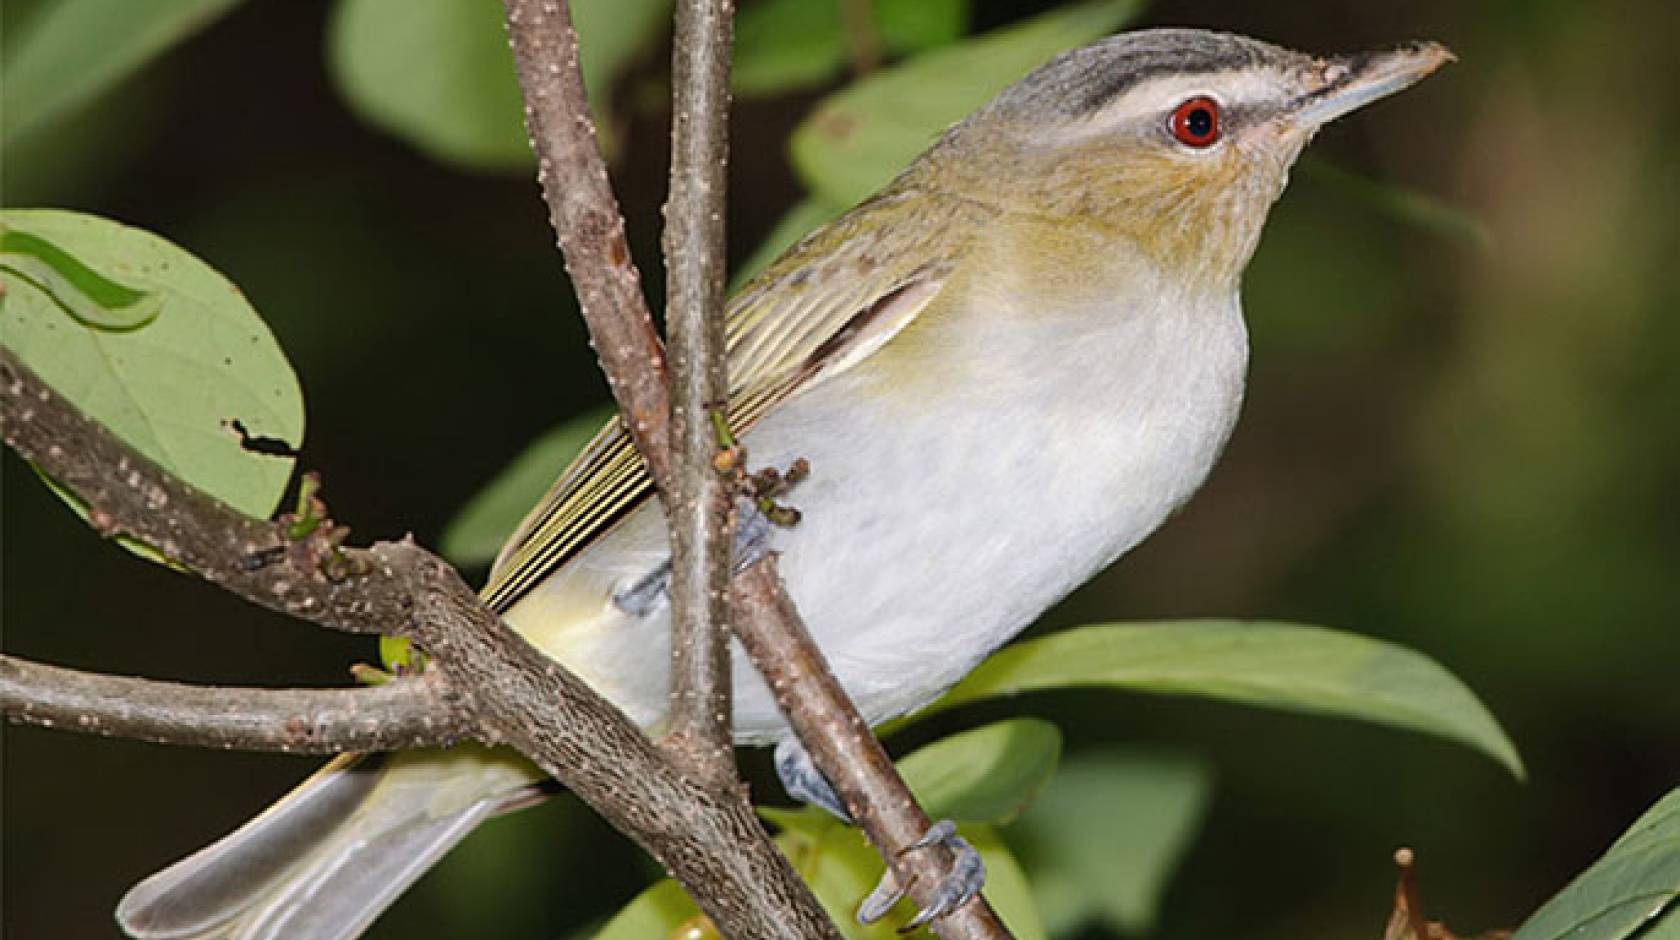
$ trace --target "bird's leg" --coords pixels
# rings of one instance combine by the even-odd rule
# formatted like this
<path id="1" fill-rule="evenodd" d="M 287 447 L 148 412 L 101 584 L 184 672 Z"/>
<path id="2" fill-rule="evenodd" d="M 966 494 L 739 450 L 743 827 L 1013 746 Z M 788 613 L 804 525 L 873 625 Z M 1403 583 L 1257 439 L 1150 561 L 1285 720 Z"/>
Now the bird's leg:
<path id="1" fill-rule="evenodd" d="M 750 500 L 739 498 L 736 502 L 736 522 L 732 550 L 732 571 L 739 572 L 757 562 L 770 550 L 772 523 Z M 619 589 L 613 596 L 613 602 L 622 612 L 642 618 L 668 603 L 668 592 L 672 576 L 671 560 L 667 557 L 647 572 Z"/>

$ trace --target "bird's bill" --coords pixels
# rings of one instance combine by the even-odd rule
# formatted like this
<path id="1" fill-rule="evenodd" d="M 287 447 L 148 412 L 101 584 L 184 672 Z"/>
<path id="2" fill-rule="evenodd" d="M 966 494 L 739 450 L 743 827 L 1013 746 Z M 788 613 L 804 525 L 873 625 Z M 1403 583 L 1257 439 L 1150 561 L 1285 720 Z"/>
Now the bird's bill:
<path id="1" fill-rule="evenodd" d="M 1333 58 L 1327 61 L 1322 74 L 1324 85 L 1299 98 L 1290 116 L 1295 124 L 1306 129 L 1314 129 L 1359 108 L 1408 88 L 1457 57 L 1440 43 L 1424 42 L 1389 51 Z"/>

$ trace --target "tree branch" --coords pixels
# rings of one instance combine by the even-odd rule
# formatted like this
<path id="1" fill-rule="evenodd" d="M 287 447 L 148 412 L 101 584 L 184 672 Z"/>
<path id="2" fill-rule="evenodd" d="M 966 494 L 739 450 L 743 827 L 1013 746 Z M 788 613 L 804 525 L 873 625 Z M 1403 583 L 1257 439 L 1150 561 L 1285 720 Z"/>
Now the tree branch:
<path id="1" fill-rule="evenodd" d="M 669 435 L 669 398 L 663 350 L 624 236 L 624 223 L 596 142 L 596 132 L 583 85 L 569 3 L 562 0 L 504 0 L 507 26 L 525 106 L 527 128 L 538 163 L 538 179 L 590 339 L 631 436 L 664 495 L 672 475 Z"/>
<path id="2" fill-rule="evenodd" d="M 443 663 L 451 685 L 475 720 L 480 741 L 512 745 L 664 864 L 726 936 L 778 938 L 837 937 L 821 909 L 766 836 L 750 806 L 738 792 L 720 793 L 686 778 L 625 716 L 575 676 L 504 625 L 445 562 L 406 539 L 357 550 L 337 547 L 340 531 L 325 523 L 304 540 L 288 542 L 280 525 L 248 518 L 175 478 L 65 401 L 6 349 L 0 346 L 0 432 L 10 447 L 87 504 L 89 521 L 106 536 L 133 536 L 172 560 L 247 600 L 339 630 L 405 636 Z"/>
<path id="3" fill-rule="evenodd" d="M 623 247 L 623 225 L 597 148 L 577 67 L 576 37 L 565 0 L 503 0 L 544 195 L 602 367 L 659 491 L 672 493 L 674 474 L 667 448 L 669 412 L 655 400 L 669 401 L 663 374 L 664 355 L 639 291 L 634 267 Z M 940 879 L 928 862 L 949 864 L 946 851 L 904 852 L 925 831 L 926 817 L 835 679 L 802 624 L 769 559 L 734 577 L 735 612 L 750 606 L 762 633 L 780 638 L 765 649 L 785 649 L 788 662 L 776 662 L 777 653 L 753 659 L 772 687 L 791 678 L 806 688 L 781 702 L 784 713 L 829 780 L 845 779 L 856 785 L 851 798 L 870 808 L 855 813 L 869 839 L 919 904 L 927 904 Z M 945 939 L 1008 936 L 983 898 L 978 897 L 932 926 Z M 882 757 L 843 767 L 845 755 L 866 755 L 872 750 Z M 817 736 L 842 735 L 846 740 L 810 746 Z M 556 176 L 555 167 L 573 167 L 578 180 Z M 597 250 L 600 240 L 610 240 L 611 250 Z M 917 818 L 924 830 L 909 831 Z"/>
<path id="4" fill-rule="evenodd" d="M 773 554 L 736 577 L 733 585 L 734 627 L 752 661 L 763 674 L 802 743 L 855 820 L 877 848 L 900 885 L 910 885 L 909 894 L 923 909 L 953 863 L 950 851 L 941 845 L 910 853 L 903 850 L 926 832 L 932 823 L 898 776 L 894 765 L 838 683 L 782 587 Z M 978 895 L 960 908 L 930 926 L 940 938 L 1006 938 L 1010 935 L 984 898 Z"/>
<path id="5" fill-rule="evenodd" d="M 695 774 L 719 786 L 736 782 L 731 733 L 732 701 L 728 589 L 732 554 L 729 493 L 714 463 L 719 447 L 712 418 L 726 418 L 727 385 L 723 320 L 723 289 L 726 267 L 725 210 L 729 91 L 733 4 L 731 0 L 681 0 L 677 5 L 673 60 L 672 162 L 664 241 L 667 275 L 667 324 L 674 391 L 671 421 L 676 473 L 669 511 L 672 540 L 672 642 L 671 731 L 666 743 L 687 754 Z"/>
<path id="6" fill-rule="evenodd" d="M 446 746 L 475 735 L 478 728 L 441 672 L 434 670 L 421 677 L 395 680 L 368 688 L 290 689 L 210 687 L 90 673 L 0 655 L 0 712 L 22 724 L 175 745 L 302 754 L 320 754 Z"/>

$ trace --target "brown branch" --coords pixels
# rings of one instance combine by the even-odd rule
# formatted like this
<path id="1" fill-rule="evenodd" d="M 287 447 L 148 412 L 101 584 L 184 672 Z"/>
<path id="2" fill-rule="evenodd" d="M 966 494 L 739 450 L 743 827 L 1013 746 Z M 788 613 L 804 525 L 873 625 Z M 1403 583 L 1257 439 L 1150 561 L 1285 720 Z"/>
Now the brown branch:
<path id="1" fill-rule="evenodd" d="M 508 743 L 574 792 L 666 866 L 725 934 L 732 937 L 837 937 L 805 887 L 770 843 L 746 799 L 699 785 L 677 770 L 634 724 L 569 671 L 528 644 L 481 602 L 449 565 L 408 539 L 345 550 L 333 544 L 341 532 L 326 524 L 302 541 L 287 541 L 279 524 L 250 519 L 178 480 L 65 401 L 6 349 L 0 346 L 0 433 L 10 447 L 87 504 L 90 523 L 105 535 L 135 537 L 172 560 L 245 599 L 339 630 L 407 636 L 443 664 L 452 687 L 478 724 L 475 736 L 489 743 Z"/>
<path id="2" fill-rule="evenodd" d="M 734 582 L 734 627 L 745 649 L 768 683 L 802 743 L 855 820 L 870 837 L 900 885 L 909 885 L 909 894 L 923 909 L 952 864 L 951 852 L 943 846 L 904 853 L 903 848 L 918 840 L 930 827 L 930 820 L 900 779 L 893 764 L 838 683 L 787 596 L 772 555 L 738 575 Z M 984 898 L 978 895 L 962 907 L 930 925 L 940 938 L 1006 938 L 1010 936 Z"/>
<path id="3" fill-rule="evenodd" d="M 553 223 L 604 371 L 660 492 L 671 494 L 674 475 L 667 447 L 669 415 L 655 399 L 667 400 L 663 353 L 636 285 L 635 269 L 622 247 L 622 225 L 594 139 L 577 67 L 576 41 L 567 3 L 553 0 L 504 0 L 529 126 Z M 911 897 L 924 906 L 939 880 L 933 866 L 950 862 L 946 851 L 903 852 L 926 829 L 926 817 L 825 664 L 768 560 L 735 576 L 732 593 L 736 617 L 751 609 L 767 654 L 753 659 L 773 688 L 796 678 L 801 690 L 781 702 L 785 714 L 827 777 L 846 780 L 862 829 L 901 880 L 919 874 L 911 884 Z M 983 899 L 978 898 L 932 925 L 942 938 L 1009 937 Z M 603 252 L 597 243 L 605 238 L 614 247 Z M 573 168 L 572 175 L 557 176 L 558 167 Z M 816 742 L 831 734 L 842 740 Z"/>
<path id="4" fill-rule="evenodd" d="M 732 550 L 729 496 L 715 462 L 719 444 L 712 418 L 726 416 L 727 386 L 723 320 L 723 288 L 726 271 L 725 210 L 729 85 L 733 6 L 731 0 L 680 0 L 676 7 L 673 70 L 672 160 L 664 245 L 667 273 L 667 323 L 674 390 L 670 429 L 676 474 L 668 503 L 672 541 L 672 674 L 669 748 L 686 755 L 694 773 L 717 786 L 729 786 L 736 782 L 731 730 L 732 700 L 728 590 Z"/>
<path id="5" fill-rule="evenodd" d="M 478 728 L 440 671 L 367 688 L 287 689 L 210 687 L 83 672 L 0 655 L 0 712 L 17 723 L 167 744 L 236 750 L 315 754 L 446 746 L 474 735 Z"/>
<path id="6" fill-rule="evenodd" d="M 504 0 L 507 26 L 525 106 L 527 128 L 538 163 L 538 178 L 562 254 L 595 350 L 631 436 L 664 494 L 670 479 L 669 398 L 663 350 L 624 236 L 624 223 L 596 141 L 595 126 L 585 97 L 569 3 L 562 0 Z"/>

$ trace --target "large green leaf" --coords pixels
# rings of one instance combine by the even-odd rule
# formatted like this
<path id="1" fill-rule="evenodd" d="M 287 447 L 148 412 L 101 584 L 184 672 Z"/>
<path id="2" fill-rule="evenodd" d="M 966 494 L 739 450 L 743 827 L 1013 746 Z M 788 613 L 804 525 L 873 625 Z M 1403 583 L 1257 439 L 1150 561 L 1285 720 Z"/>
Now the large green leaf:
<path id="1" fill-rule="evenodd" d="M 841 1 L 829 0 L 762 0 L 744 5 L 737 20 L 733 78 L 734 90 L 743 95 L 778 93 L 819 84 L 839 74 L 848 56 Z M 961 36 L 968 14 L 966 0 L 873 0 L 877 42 L 886 54 L 898 55 L 948 44 Z"/>
<path id="2" fill-rule="evenodd" d="M 1043 924 L 1043 916 L 1027 875 L 1015 855 L 992 826 L 973 825 L 960 830 L 964 836 L 980 854 L 985 865 L 987 879 L 984 895 L 1016 940 L 1049 940 Z"/>
<path id="3" fill-rule="evenodd" d="M 1020 718 L 998 722 L 947 737 L 921 748 L 898 762 L 900 773 L 930 816 L 961 821 L 1008 823 L 1032 802 L 1055 772 L 1061 749 L 1061 733 L 1052 723 L 1032 718 Z"/>
<path id="4" fill-rule="evenodd" d="M 967 42 L 920 54 L 893 68 L 874 74 L 825 99 L 797 129 L 790 144 L 796 168 L 818 198 L 833 205 L 851 206 L 878 189 L 934 141 L 940 132 L 985 102 L 1003 88 L 1061 51 L 1094 40 L 1116 29 L 1141 8 L 1142 0 L 1099 0 L 1052 11 L 1024 23 L 1001 29 Z"/>
<path id="5" fill-rule="evenodd" d="M 1590 867 L 1533 915 L 1510 940 L 1615 940 L 1636 936 L 1650 940 L 1680 935 L 1680 791 L 1675 788 L 1649 810 Z"/>
<path id="6" fill-rule="evenodd" d="M 144 66 L 147 62 L 220 17 L 240 1 L 233 0 L 53 0 L 23 24 L 16 42 L 9 42 L 0 73 L 0 138 L 10 145 L 81 106 Z"/>
<path id="7" fill-rule="evenodd" d="M 329 57 L 332 74 L 349 103 L 368 121 L 404 139 L 435 158 L 479 169 L 524 171 L 532 160 L 522 120 L 522 103 L 502 18 L 502 5 L 491 0 L 340 0 L 329 27 Z M 614 78 L 664 22 L 671 0 L 574 0 L 570 7 L 578 33 L 584 80 L 597 114 L 601 115 Z"/>
<path id="8" fill-rule="evenodd" d="M 520 521 L 542 497 L 560 473 L 613 413 L 608 408 L 588 412 L 553 428 L 531 444 L 468 502 L 447 525 L 440 540 L 441 552 L 454 563 L 464 567 L 489 564 Z"/>
<path id="9" fill-rule="evenodd" d="M 1520 779 L 1524 771 L 1516 749 L 1487 709 L 1462 683 L 1430 658 L 1395 644 L 1318 627 L 1271 622 L 1183 621 L 1154 623 L 1095 625 L 1066 631 L 1007 647 L 986 661 L 927 711 L 934 711 L 986 697 L 1065 687 L 1108 687 L 1155 693 L 1193 695 L 1289 710 L 1354 718 L 1428 733 L 1469 745 L 1498 761 Z"/>
<path id="10" fill-rule="evenodd" d="M 1141 753 L 1115 750 L 1076 755 L 1065 760 L 1047 789 L 1011 830 L 1011 842 L 1020 849 L 1051 936 L 1068 936 L 1096 922 L 1128 936 L 1148 932 L 1155 925 L 1160 899 L 1201 824 L 1211 792 L 1212 774 L 1202 761 L 1179 755 Z"/>
<path id="11" fill-rule="evenodd" d="M 39 281 L 0 261 L 5 297 L 0 312 L 0 340 L 76 406 L 180 478 L 249 515 L 265 517 L 272 513 L 291 475 L 293 457 L 248 451 L 232 428 L 235 420 L 253 437 L 274 439 L 294 449 L 303 437 L 303 403 L 294 373 L 267 327 L 236 287 L 195 257 L 155 235 L 96 217 L 58 210 L 8 210 L 0 213 L 0 229 L 9 245 L 19 233 L 54 248 L 40 257 L 63 256 L 60 278 Z M 70 311 L 73 306 L 99 303 L 100 292 L 112 287 L 146 296 L 158 308 L 140 322 L 93 326 Z M 96 277 L 106 287 L 86 288 Z"/>

